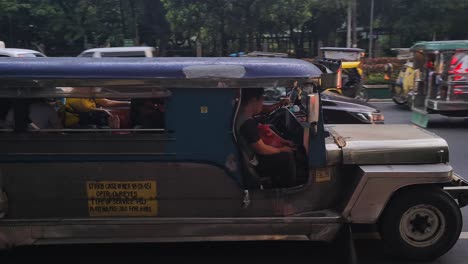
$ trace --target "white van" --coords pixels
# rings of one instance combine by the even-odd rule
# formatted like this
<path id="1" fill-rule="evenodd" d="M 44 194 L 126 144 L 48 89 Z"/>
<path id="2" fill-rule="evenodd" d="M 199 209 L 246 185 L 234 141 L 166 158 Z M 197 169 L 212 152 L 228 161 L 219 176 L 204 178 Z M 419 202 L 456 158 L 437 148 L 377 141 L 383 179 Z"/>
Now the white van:
<path id="1" fill-rule="evenodd" d="M 121 47 L 99 48 L 95 48 L 86 50 L 77 56 L 79 57 L 95 57 L 99 58 L 104 57 L 155 57 L 156 50 L 154 47 L 142 46 L 136 47 Z"/>
<path id="2" fill-rule="evenodd" d="M 0 57 L 45 57 L 47 56 L 38 51 L 34 50 L 25 49 L 5 48 L 0 48 Z"/>

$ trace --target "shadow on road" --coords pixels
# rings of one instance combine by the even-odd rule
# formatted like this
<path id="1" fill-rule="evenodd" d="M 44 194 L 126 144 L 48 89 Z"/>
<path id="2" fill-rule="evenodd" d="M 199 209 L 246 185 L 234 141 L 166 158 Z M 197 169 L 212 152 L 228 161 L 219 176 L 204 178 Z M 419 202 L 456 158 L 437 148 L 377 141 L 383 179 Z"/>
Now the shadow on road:
<path id="1" fill-rule="evenodd" d="M 428 128 L 430 129 L 451 128 L 468 128 L 468 119 L 464 118 L 457 118 L 449 117 L 437 116 L 435 117 L 431 117 L 430 122 Z"/>
<path id="2" fill-rule="evenodd" d="M 11 251 L 3 252 L 0 256 L 0 264 L 15 263 L 31 263 L 31 260 L 38 263 L 44 262 L 48 263 L 72 263 L 95 264 L 110 263 L 115 264 L 126 263 L 174 263 L 178 262 L 183 263 L 266 263 L 298 263 L 304 261 L 308 263 L 332 264 L 344 262 L 338 260 L 344 249 L 329 246 L 325 243 L 307 242 L 220 242 L 214 243 L 203 242 L 199 243 L 189 243 L 173 244 L 169 243 L 157 244 L 125 244 L 111 245 L 107 244 L 93 245 L 47 246 L 17 248 Z M 381 243 L 375 240 L 358 240 L 356 242 L 359 264 L 386 264 L 395 263 L 416 264 L 412 262 L 401 262 L 391 259 Z M 420 262 L 417 264 L 425 264 Z"/>

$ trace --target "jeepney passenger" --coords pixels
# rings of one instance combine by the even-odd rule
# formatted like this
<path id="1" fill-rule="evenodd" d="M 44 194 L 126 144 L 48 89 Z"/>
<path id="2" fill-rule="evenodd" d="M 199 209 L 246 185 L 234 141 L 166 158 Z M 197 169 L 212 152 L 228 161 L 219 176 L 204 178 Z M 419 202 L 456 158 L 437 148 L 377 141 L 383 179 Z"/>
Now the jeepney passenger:
<path id="1" fill-rule="evenodd" d="M 259 88 L 253 89 L 243 89 L 239 117 L 237 121 L 238 134 L 241 141 L 241 147 L 245 146 L 252 165 L 254 166 L 259 174 L 265 177 L 270 177 L 273 188 L 286 188 L 295 186 L 296 180 L 296 167 L 293 153 L 295 149 L 294 143 L 290 141 L 281 138 L 282 147 L 277 147 L 268 145 L 260 138 L 258 127 L 258 123 L 253 117 L 264 111 L 263 98 L 264 89 Z"/>
<path id="2" fill-rule="evenodd" d="M 159 129 L 164 128 L 164 122 L 165 124 L 164 115 L 164 104 L 163 99 L 151 99 L 145 98 L 143 99 L 131 99 L 131 106 L 130 115 L 132 126 L 133 128 L 148 129 Z"/>
<path id="3" fill-rule="evenodd" d="M 28 116 L 27 114 L 29 120 L 27 120 L 30 128 L 35 129 L 58 129 L 63 128 L 57 113 L 53 107 L 44 99 L 31 99 L 24 104 L 27 106 Z M 7 128 L 15 128 L 15 123 L 14 110 L 12 106 L 7 114 L 5 121 Z"/>
<path id="4" fill-rule="evenodd" d="M 2 129 L 6 128 L 6 117 L 9 110 L 10 110 L 11 104 L 10 100 L 2 98 L 1 100 L 0 98 L 0 129 Z"/>
<path id="5" fill-rule="evenodd" d="M 120 128 L 118 116 L 113 115 L 108 111 L 99 107 L 112 107 L 129 106 L 129 102 L 118 101 L 106 99 L 80 98 L 67 98 L 64 108 L 64 123 L 66 128 L 85 128 L 90 126 Z"/>

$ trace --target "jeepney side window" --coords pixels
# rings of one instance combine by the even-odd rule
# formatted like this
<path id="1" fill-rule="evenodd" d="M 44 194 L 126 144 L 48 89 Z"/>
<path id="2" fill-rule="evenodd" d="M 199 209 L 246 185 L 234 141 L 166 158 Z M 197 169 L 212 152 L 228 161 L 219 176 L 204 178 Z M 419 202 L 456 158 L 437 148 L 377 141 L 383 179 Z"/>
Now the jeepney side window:
<path id="1" fill-rule="evenodd" d="M 164 132 L 166 127 L 165 108 L 168 96 L 145 96 L 127 88 L 133 96 L 122 98 L 115 98 L 111 95 L 111 99 L 78 97 L 71 95 L 54 98 L 42 97 L 20 98 L 0 98 L 1 107 L 0 112 L 0 128 L 3 132 L 22 131 L 38 131 L 54 133 L 83 133 L 90 132 L 94 133 L 105 132 L 145 133 L 159 133 Z M 76 94 L 85 94 L 86 89 Z M 148 88 L 153 92 L 157 88 Z M 66 89 L 76 89 L 67 86 Z M 115 89 L 120 92 L 124 90 Z"/>
<path id="2" fill-rule="evenodd" d="M 67 98 L 65 105 L 61 108 L 64 127 L 68 129 L 83 129 L 126 130 L 129 132 L 136 132 L 144 130 L 150 132 L 160 132 L 165 129 L 165 112 L 166 98 L 137 98 L 107 99 L 75 98 Z"/>

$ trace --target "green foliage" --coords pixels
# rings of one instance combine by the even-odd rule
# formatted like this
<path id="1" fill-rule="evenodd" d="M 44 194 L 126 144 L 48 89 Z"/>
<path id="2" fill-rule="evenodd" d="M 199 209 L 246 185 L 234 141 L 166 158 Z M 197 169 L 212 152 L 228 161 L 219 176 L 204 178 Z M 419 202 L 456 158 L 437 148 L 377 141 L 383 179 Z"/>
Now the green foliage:
<path id="1" fill-rule="evenodd" d="M 375 1 L 376 18 L 374 26 L 388 28 L 400 38 L 400 46 L 404 47 L 408 47 L 417 41 L 426 40 L 464 39 L 468 38 L 468 34 L 464 28 L 468 21 L 468 16 L 465 14 L 468 7 L 468 0 L 446 0 L 442 1 L 424 0 L 392 0 L 390 1 Z M 370 0 L 363 0 L 360 7 L 367 12 L 362 12 L 360 24 L 364 25 L 368 25 L 369 21 L 369 12 Z"/>
<path id="2" fill-rule="evenodd" d="M 125 39 L 132 39 L 138 44 L 142 43 L 160 48 L 162 54 L 195 55 L 196 44 L 201 42 L 205 56 L 215 55 L 224 56 L 232 52 L 260 50 L 264 42 L 268 42 L 270 47 L 282 52 L 290 52 L 300 57 L 312 56 L 316 52 L 318 45 L 345 46 L 346 10 L 350 0 L 157 0 L 0 0 L 0 40 L 5 41 L 8 47 L 38 48 L 43 47 L 53 55 L 74 55 L 86 48 L 104 46 L 122 46 Z M 388 29 L 393 35 L 380 39 L 378 43 L 386 48 L 398 46 L 407 47 L 419 40 L 468 39 L 468 34 L 465 28 L 468 23 L 468 18 L 465 14 L 468 7 L 468 0 L 389 0 L 387 1 L 375 1 L 375 27 Z M 364 32 L 368 32 L 370 0 L 358 0 L 358 26 L 364 26 Z M 358 46 L 366 48 L 367 40 L 362 38 Z"/>
<path id="3" fill-rule="evenodd" d="M 385 74 L 379 73 L 376 73 L 368 75 L 366 79 L 365 80 L 365 84 L 370 85 L 388 84 L 388 81 L 385 80 Z"/>

